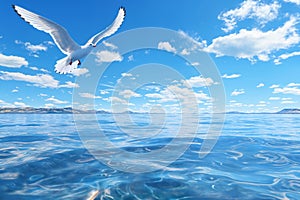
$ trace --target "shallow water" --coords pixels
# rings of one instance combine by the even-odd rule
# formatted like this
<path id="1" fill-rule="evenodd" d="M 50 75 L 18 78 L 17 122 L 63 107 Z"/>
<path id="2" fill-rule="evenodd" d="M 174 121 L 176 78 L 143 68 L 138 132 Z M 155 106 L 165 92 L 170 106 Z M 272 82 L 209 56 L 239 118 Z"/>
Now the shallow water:
<path id="1" fill-rule="evenodd" d="M 203 134 L 208 128 L 210 121 L 210 117 L 202 116 L 198 123 L 200 127 L 198 133 L 189 147 L 181 157 L 163 169 L 141 174 L 128 173 L 111 168 L 94 158 L 85 148 L 77 132 L 72 115 L 46 114 L 2 114 L 0 118 L 0 199 L 86 199 L 91 191 L 99 190 L 100 194 L 97 199 L 259 199 L 300 199 L 300 115 L 285 115 L 265 114 L 257 115 L 235 114 L 227 115 L 222 134 L 212 152 L 204 158 L 199 158 L 199 150 L 203 141 Z M 146 136 L 141 139 L 121 133 L 122 128 L 134 132 L 138 128 L 139 132 L 147 132 L 149 120 L 145 117 L 136 115 L 136 126 L 126 126 L 126 122 L 117 128 L 112 115 L 98 115 L 99 123 L 107 136 L 115 143 L 117 147 L 129 152 L 142 153 L 162 148 L 170 142 L 178 125 L 173 119 L 168 119 L 170 123 L 166 123 L 160 136 L 149 140 Z"/>

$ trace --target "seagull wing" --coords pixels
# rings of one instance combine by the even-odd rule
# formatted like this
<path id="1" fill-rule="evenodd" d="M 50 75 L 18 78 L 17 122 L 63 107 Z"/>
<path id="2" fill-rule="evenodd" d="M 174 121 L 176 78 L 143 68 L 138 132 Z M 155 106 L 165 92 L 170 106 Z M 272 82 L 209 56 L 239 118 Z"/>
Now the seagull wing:
<path id="1" fill-rule="evenodd" d="M 125 8 L 123 7 L 122 6 L 119 10 L 118 14 L 113 23 L 104 30 L 99 33 L 95 35 L 90 39 L 89 40 L 86 45 L 91 45 L 89 44 L 95 45 L 101 40 L 104 38 L 109 36 L 115 33 L 119 28 L 123 22 L 126 14 Z"/>
<path id="2" fill-rule="evenodd" d="M 37 29 L 45 32 L 51 35 L 51 36 L 56 44 L 59 48 L 64 54 L 68 55 L 72 52 L 80 48 L 73 40 L 65 29 L 61 26 L 43 17 L 38 15 L 18 6 L 14 5 L 12 6 L 16 13 L 23 19 Z"/>

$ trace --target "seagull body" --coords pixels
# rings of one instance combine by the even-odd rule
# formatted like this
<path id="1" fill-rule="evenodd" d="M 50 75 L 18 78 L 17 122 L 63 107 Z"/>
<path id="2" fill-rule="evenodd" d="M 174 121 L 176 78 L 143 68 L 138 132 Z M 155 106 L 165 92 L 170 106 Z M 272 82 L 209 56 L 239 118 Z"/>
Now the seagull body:
<path id="1" fill-rule="evenodd" d="M 97 44 L 100 41 L 104 38 L 109 36 L 115 33 L 119 28 L 123 22 L 126 14 L 125 10 L 122 6 L 119 10 L 118 14 L 113 23 L 104 30 L 95 35 L 91 38 L 88 41 L 85 45 L 81 46 L 74 42 L 66 30 L 66 29 L 48 19 L 15 5 L 11 6 L 19 16 L 35 28 L 50 34 L 58 48 L 67 56 L 57 61 L 55 67 L 55 72 L 63 74 L 69 73 L 78 67 L 77 66 L 81 64 L 80 60 L 88 55 L 93 49 Z"/>

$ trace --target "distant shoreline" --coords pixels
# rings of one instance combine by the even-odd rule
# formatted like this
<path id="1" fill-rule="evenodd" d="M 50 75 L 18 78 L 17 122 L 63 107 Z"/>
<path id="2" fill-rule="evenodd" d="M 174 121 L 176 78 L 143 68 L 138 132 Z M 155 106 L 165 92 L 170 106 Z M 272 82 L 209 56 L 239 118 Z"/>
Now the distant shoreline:
<path id="1" fill-rule="evenodd" d="M 61 108 L 38 108 L 27 107 L 23 108 L 0 108 L 0 114 L 96 114 L 127 114 L 125 113 L 134 114 L 146 114 L 148 113 L 138 112 L 134 112 L 130 111 L 117 113 L 110 112 L 102 110 L 84 110 L 72 109 L 71 107 Z M 215 113 L 218 114 L 300 114 L 300 109 L 294 108 L 290 109 L 282 109 L 281 111 L 275 112 L 268 112 L 254 113 L 256 112 L 250 113 L 234 111 L 233 111 L 222 113 Z M 207 113 L 205 114 L 209 114 L 211 113 Z M 156 113 L 159 114 L 161 113 Z"/>

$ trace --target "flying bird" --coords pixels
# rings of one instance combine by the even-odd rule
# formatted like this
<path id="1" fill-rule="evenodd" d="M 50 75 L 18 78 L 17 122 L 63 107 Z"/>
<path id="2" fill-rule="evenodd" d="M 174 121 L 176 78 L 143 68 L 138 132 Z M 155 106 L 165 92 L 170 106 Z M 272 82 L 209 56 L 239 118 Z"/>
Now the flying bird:
<path id="1" fill-rule="evenodd" d="M 101 40 L 115 33 L 119 28 L 123 22 L 126 14 L 125 7 L 120 7 L 118 14 L 112 24 L 102 31 L 98 33 L 89 39 L 85 45 L 80 46 L 71 38 L 69 34 L 65 28 L 48 19 L 15 5 L 12 5 L 13 8 L 18 15 L 27 22 L 37 29 L 43 31 L 47 33 L 51 36 L 55 43 L 62 52 L 67 56 L 64 58 L 57 61 L 55 67 L 55 72 L 62 74 L 70 73 L 75 69 L 81 64 L 80 60 L 88 55 L 97 44 Z"/>

